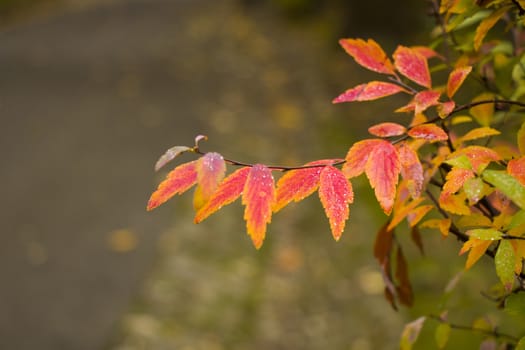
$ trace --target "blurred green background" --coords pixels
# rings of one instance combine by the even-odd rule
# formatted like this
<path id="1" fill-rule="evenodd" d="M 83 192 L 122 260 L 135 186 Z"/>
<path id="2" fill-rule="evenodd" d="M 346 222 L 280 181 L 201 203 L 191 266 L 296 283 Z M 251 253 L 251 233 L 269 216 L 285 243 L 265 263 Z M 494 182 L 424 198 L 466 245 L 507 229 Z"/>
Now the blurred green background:
<path id="1" fill-rule="evenodd" d="M 196 134 L 207 134 L 210 139 L 202 147 L 245 162 L 297 165 L 317 158 L 342 157 L 353 142 L 366 136 L 367 127 L 377 121 L 400 119 L 390 111 L 403 102 L 394 98 L 378 103 L 331 105 L 330 100 L 346 89 L 376 76 L 358 67 L 336 44 L 339 37 L 373 37 L 391 53 L 397 44 L 414 45 L 426 42 L 424 31 L 432 26 L 423 2 L 412 0 L 402 4 L 381 1 L 245 0 L 49 0 L 1 1 L 0 8 L 2 23 L 0 35 L 0 111 L 4 165 L 0 179 L 5 188 L 0 213 L 3 226 L 0 250 L 0 273 L 5 279 L 0 291 L 0 349 L 355 349 L 396 349 L 403 324 L 423 313 L 438 313 L 446 303 L 451 319 L 465 324 L 495 308 L 478 292 L 495 281 L 482 262 L 462 277 L 452 298 L 442 299 L 443 288 L 462 268 L 464 258 L 456 256 L 460 245 L 451 239 L 443 241 L 436 232 L 423 232 L 428 254 L 422 257 L 402 228 L 398 233 L 407 255 L 416 296 L 415 307 L 394 312 L 383 298 L 383 283 L 371 251 L 375 234 L 386 219 L 362 179 L 354 182 L 356 197 L 344 235 L 338 243 L 333 240 L 319 201 L 314 196 L 275 215 L 262 250 L 256 251 L 246 235 L 240 203 L 233 204 L 200 225 L 192 225 L 191 192 L 148 214 L 144 208 L 149 195 L 166 173 L 154 174 L 152 167 L 159 155 L 172 145 L 191 145 Z M 449 348 L 475 346 L 480 337 L 454 331 Z M 434 348 L 433 324 L 425 327 L 419 349 Z M 490 314 L 496 320 L 502 317 L 495 311 Z"/>

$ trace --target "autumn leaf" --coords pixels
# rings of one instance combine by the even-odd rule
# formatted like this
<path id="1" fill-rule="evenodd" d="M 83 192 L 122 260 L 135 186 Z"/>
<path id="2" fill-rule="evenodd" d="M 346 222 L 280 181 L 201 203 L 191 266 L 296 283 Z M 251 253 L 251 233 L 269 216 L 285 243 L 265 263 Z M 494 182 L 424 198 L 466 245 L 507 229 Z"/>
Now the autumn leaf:
<path id="1" fill-rule="evenodd" d="M 438 115 L 441 119 L 443 119 L 449 116 L 454 110 L 455 106 L 455 102 L 453 101 L 447 101 L 445 102 L 439 103 L 436 108 Z"/>
<path id="2" fill-rule="evenodd" d="M 495 108 L 493 103 L 483 103 L 470 108 L 469 112 L 480 125 L 485 126 L 489 126 L 493 118 Z M 487 101 L 492 100 L 495 98 L 494 94 L 485 92 L 475 97 L 471 102 L 476 103 L 482 101 Z"/>
<path id="3" fill-rule="evenodd" d="M 474 49 L 477 51 L 480 47 L 483 40 L 488 32 L 510 8 L 510 6 L 505 6 L 495 11 L 482 21 L 478 27 L 477 26 L 476 32 L 474 38 Z"/>
<path id="4" fill-rule="evenodd" d="M 448 139 L 447 133 L 441 128 L 435 124 L 420 124 L 422 125 L 417 125 L 409 129 L 408 134 L 410 136 L 417 139 L 423 139 L 432 142 L 440 141 L 444 141 Z"/>
<path id="5" fill-rule="evenodd" d="M 395 75 L 394 68 L 391 62 L 388 58 L 383 50 L 374 40 L 370 39 L 367 41 L 360 39 L 341 39 L 339 43 L 349 55 L 353 57 L 356 62 L 367 69 L 380 73 L 386 74 Z"/>
<path id="6" fill-rule="evenodd" d="M 427 318 L 423 316 L 411 322 L 406 324 L 401 334 L 400 347 L 401 350 L 411 350 L 413 345 L 416 341 L 420 333 L 424 323 Z"/>
<path id="7" fill-rule="evenodd" d="M 471 72 L 472 68 L 471 66 L 466 66 L 460 67 L 454 69 L 449 75 L 446 89 L 447 95 L 451 99 L 453 96 L 461 86 L 468 75 Z"/>
<path id="8" fill-rule="evenodd" d="M 468 251 L 469 251 L 469 255 L 467 256 L 467 260 L 465 266 L 466 270 L 470 269 L 485 253 L 488 248 L 493 242 L 489 240 L 482 240 L 475 238 L 471 238 L 466 242 L 464 243 L 459 253 L 461 255 Z"/>
<path id="9" fill-rule="evenodd" d="M 374 148 L 366 162 L 365 168 L 365 172 L 369 180 L 371 187 L 375 190 L 375 195 L 383 210 L 388 216 L 392 209 L 396 192 L 396 188 L 401 167 L 398 154 L 394 146 L 388 141 L 381 140 Z"/>
<path id="10" fill-rule="evenodd" d="M 343 166 L 342 170 L 347 178 L 352 178 L 358 176 L 365 171 L 365 167 L 369 157 L 375 148 L 375 147 L 385 141 L 378 139 L 367 139 L 354 143 L 349 150 L 345 158 L 346 162 Z"/>
<path id="11" fill-rule="evenodd" d="M 413 201 L 406 203 L 406 205 L 403 201 L 402 205 L 397 204 L 394 208 L 392 218 L 387 228 L 388 230 L 392 230 L 399 225 L 402 220 L 406 218 L 408 214 L 414 211 L 414 209 L 425 199 L 421 198 L 421 197 Z"/>
<path id="12" fill-rule="evenodd" d="M 426 58 L 416 50 L 399 45 L 393 55 L 394 59 L 394 65 L 399 72 L 407 78 L 416 83 L 427 88 L 431 88 L 431 77 Z"/>
<path id="13" fill-rule="evenodd" d="M 221 154 L 213 152 L 209 152 L 197 160 L 196 168 L 197 174 L 197 185 L 194 196 L 194 207 L 197 212 L 211 197 L 224 177 L 226 169 L 226 164 Z"/>
<path id="14" fill-rule="evenodd" d="M 525 187 L 515 178 L 504 171 L 492 170 L 485 170 L 482 174 L 482 178 L 502 192 L 506 196 L 522 209 L 525 209 Z"/>
<path id="15" fill-rule="evenodd" d="M 251 169 L 245 183 L 242 195 L 242 204 L 245 205 L 244 218 L 247 224 L 247 230 L 252 239 L 254 246 L 258 249 L 261 247 L 265 237 L 267 224 L 271 222 L 272 207 L 275 202 L 275 192 L 273 176 L 270 169 L 264 165 L 260 164 L 256 164 Z"/>
<path id="16" fill-rule="evenodd" d="M 350 102 L 357 101 L 369 101 L 374 100 L 399 93 L 400 92 L 408 92 L 403 88 L 396 84 L 378 81 L 372 81 L 372 82 L 361 84 L 353 88 L 347 90 L 332 101 L 332 103 Z"/>
<path id="17" fill-rule="evenodd" d="M 408 272 L 408 265 L 405 258 L 402 249 L 398 244 L 398 247 L 396 257 L 396 269 L 395 276 L 399 285 L 396 288 L 398 295 L 399 301 L 403 304 L 407 306 L 412 306 L 413 302 L 413 293 L 411 284 L 409 279 Z"/>
<path id="18" fill-rule="evenodd" d="M 375 239 L 373 252 L 375 257 L 378 261 L 380 265 L 384 265 L 388 258 L 390 254 L 392 248 L 393 242 L 393 231 L 388 229 L 389 224 L 388 222 L 381 227 L 377 234 Z"/>
<path id="19" fill-rule="evenodd" d="M 199 209 L 194 219 L 194 223 L 199 223 L 224 206 L 236 200 L 242 193 L 246 180 L 251 169 L 250 167 L 245 167 L 238 169 L 223 180 L 219 185 L 215 192 L 204 206 Z"/>
<path id="20" fill-rule="evenodd" d="M 175 195 L 183 193 L 193 186 L 197 181 L 197 171 L 196 167 L 197 161 L 192 161 L 178 166 L 168 174 L 165 180 L 160 183 L 156 191 L 151 196 L 146 207 L 148 211 L 152 210 L 165 202 Z"/>
<path id="21" fill-rule="evenodd" d="M 429 59 L 435 57 L 442 59 L 444 58 L 438 53 L 434 50 L 428 47 L 424 46 L 412 46 L 411 49 L 416 52 L 420 54 L 427 59 Z"/>
<path id="22" fill-rule="evenodd" d="M 469 141 L 481 138 L 493 136 L 501 134 L 499 133 L 501 132 L 497 130 L 489 127 L 479 127 L 481 128 L 476 128 L 471 130 L 457 140 L 458 143 Z"/>
<path id="23" fill-rule="evenodd" d="M 382 122 L 384 123 L 377 124 L 373 126 L 369 127 L 368 132 L 374 136 L 383 137 L 387 137 L 398 136 L 402 135 L 406 132 L 406 128 L 404 126 L 397 123 L 387 122 Z"/>
<path id="24" fill-rule="evenodd" d="M 414 97 L 415 109 L 415 113 L 418 114 L 423 113 L 427 109 L 438 104 L 441 93 L 437 91 L 431 90 L 425 90 L 427 91 L 422 91 L 418 93 Z"/>
<path id="25" fill-rule="evenodd" d="M 349 204 L 353 202 L 353 192 L 351 184 L 340 170 L 332 166 L 325 166 L 322 170 L 320 175 L 319 194 L 320 199 L 326 214 L 329 220 L 332 233 L 335 240 L 339 240 L 345 226 L 345 223 L 349 215 Z"/>
<path id="26" fill-rule="evenodd" d="M 398 153 L 401 166 L 401 175 L 403 179 L 407 180 L 407 185 L 410 193 L 413 198 L 418 198 L 420 195 L 422 190 L 424 178 L 422 166 L 417 154 L 405 141 L 398 146 Z"/>
<path id="27" fill-rule="evenodd" d="M 443 187 L 442 192 L 449 193 L 455 193 L 461 189 L 466 181 L 474 177 L 474 173 L 470 170 L 466 169 L 453 167 L 451 171 L 449 171 L 446 177 L 446 181 Z"/>
<path id="28" fill-rule="evenodd" d="M 427 213 L 433 209 L 434 209 L 434 205 L 424 205 L 416 208 L 407 215 L 407 220 L 409 224 L 410 227 L 415 227 Z"/>
<path id="29" fill-rule="evenodd" d="M 524 187 L 525 185 L 525 156 L 518 159 L 509 160 L 507 168 L 508 173 L 521 183 Z"/>
<path id="30" fill-rule="evenodd" d="M 312 194 L 318 188 L 320 175 L 324 167 L 320 166 L 319 167 L 315 167 L 291 170 L 285 173 L 277 182 L 276 195 L 276 201 L 272 211 L 277 212 L 290 203 L 292 200 L 296 202 L 300 201 Z M 340 159 L 329 159 L 325 160 L 321 160 L 308 163 L 304 166 L 325 165 L 330 165 L 342 160 Z"/>
<path id="31" fill-rule="evenodd" d="M 448 219 L 430 219 L 422 223 L 419 227 L 422 228 L 431 228 L 438 229 L 440 232 L 443 238 L 447 237 L 451 226 L 452 222 L 450 218 L 446 218 Z"/>
<path id="32" fill-rule="evenodd" d="M 473 145 L 459 149 L 451 154 L 446 158 L 449 160 L 455 159 L 459 157 L 464 156 L 468 159 L 473 170 L 478 174 L 482 172 L 489 163 L 493 161 L 497 161 L 501 158 L 497 152 L 489 148 L 481 146 Z"/>

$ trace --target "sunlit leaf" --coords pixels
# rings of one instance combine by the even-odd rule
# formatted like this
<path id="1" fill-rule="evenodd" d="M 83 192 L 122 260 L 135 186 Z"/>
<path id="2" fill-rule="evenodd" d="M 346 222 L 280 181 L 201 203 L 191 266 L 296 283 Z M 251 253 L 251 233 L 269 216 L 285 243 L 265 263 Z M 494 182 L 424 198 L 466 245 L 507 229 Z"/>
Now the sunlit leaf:
<path id="1" fill-rule="evenodd" d="M 504 171 L 490 170 L 485 170 L 482 175 L 483 179 L 498 189 L 509 198 L 522 209 L 525 209 L 525 187 L 520 183 L 512 176 L 508 174 Z"/>
<path id="2" fill-rule="evenodd" d="M 461 192 L 457 194 L 453 194 L 449 192 L 442 192 L 439 198 L 439 204 L 442 209 L 456 215 L 470 215 L 471 211 L 469 207 L 465 202 L 466 200 L 466 196 L 464 192 Z"/>
<path id="3" fill-rule="evenodd" d="M 383 137 L 387 137 L 403 135 L 406 131 L 406 128 L 402 125 L 396 123 L 390 122 L 386 122 L 378 124 L 369 127 L 368 132 L 374 136 Z"/>
<path id="4" fill-rule="evenodd" d="M 307 197 L 317 190 L 319 183 L 319 178 L 323 167 L 319 167 L 291 170 L 286 172 L 277 182 L 276 195 L 276 201 L 272 211 L 276 212 L 280 210 L 291 202 L 292 200 L 296 202 L 300 201 Z M 321 160 L 308 163 L 304 166 L 319 165 L 329 165 L 342 160 L 339 159 L 329 159 L 325 160 Z"/>
<path id="5" fill-rule="evenodd" d="M 186 146 L 174 146 L 166 151 L 158 160 L 155 165 L 155 171 L 159 170 L 165 165 L 178 156 L 183 153 L 191 150 L 191 148 Z"/>
<path id="6" fill-rule="evenodd" d="M 481 240 L 489 240 L 493 241 L 502 239 L 503 233 L 499 231 L 494 229 L 489 228 L 487 229 L 475 229 L 469 230 L 465 233 L 473 238 L 475 238 Z"/>
<path id="7" fill-rule="evenodd" d="M 450 324 L 446 323 L 440 323 L 437 327 L 435 331 L 435 340 L 437 345 L 439 349 L 443 349 L 447 345 L 450 335 L 451 328 Z"/>
<path id="8" fill-rule="evenodd" d="M 411 213 L 414 211 L 414 210 L 424 199 L 420 197 L 417 199 L 406 204 L 402 202 L 402 205 L 396 205 L 390 222 L 387 229 L 390 230 L 394 229 L 404 219 Z"/>
<path id="9" fill-rule="evenodd" d="M 370 155 L 366 163 L 365 172 L 369 180 L 371 187 L 375 190 L 375 195 L 383 210 L 388 216 L 391 212 L 394 201 L 400 170 L 400 161 L 395 147 L 390 142 L 381 140 L 381 142 L 376 145 Z"/>
<path id="10" fill-rule="evenodd" d="M 449 74 L 446 91 L 449 98 L 452 98 L 453 96 L 461 86 L 468 75 L 471 72 L 472 68 L 471 66 L 460 67 L 456 68 Z"/>
<path id="11" fill-rule="evenodd" d="M 391 62 L 388 58 L 383 50 L 374 40 L 370 39 L 367 41 L 360 39 L 341 39 L 339 42 L 340 44 L 348 54 L 352 56 L 357 63 L 366 68 L 373 71 L 386 74 L 394 75 L 394 68 Z"/>
<path id="12" fill-rule="evenodd" d="M 243 189 L 242 198 L 242 204 L 245 205 L 244 218 L 246 221 L 248 233 L 252 239 L 254 246 L 258 249 L 261 247 L 265 237 L 267 224 L 271 222 L 272 207 L 275 202 L 275 196 L 274 179 L 271 170 L 263 164 L 256 164 L 251 169 L 248 175 Z"/>
<path id="13" fill-rule="evenodd" d="M 398 146 L 398 153 L 401 166 L 401 174 L 403 179 L 407 180 L 407 185 L 411 195 L 414 198 L 418 198 L 420 195 L 422 190 L 424 178 L 423 169 L 421 163 L 417 154 L 405 141 Z"/>
<path id="14" fill-rule="evenodd" d="M 408 213 L 407 217 L 407 221 L 408 221 L 410 227 L 415 227 L 422 219 L 427 213 L 431 211 L 434 207 L 433 205 L 424 205 L 419 207 L 418 207 Z"/>
<path id="15" fill-rule="evenodd" d="M 440 141 L 444 141 L 448 139 L 447 133 L 441 128 L 435 124 L 423 124 L 412 127 L 408 132 L 408 135 L 414 138 L 419 139 L 423 139 L 432 142 Z"/>
<path id="16" fill-rule="evenodd" d="M 416 341 L 420 333 L 426 319 L 427 318 L 423 316 L 405 325 L 401 335 L 400 348 L 402 350 L 411 350 L 413 345 Z"/>
<path id="17" fill-rule="evenodd" d="M 460 255 L 465 253 L 465 252 L 469 251 L 469 252 L 465 266 L 466 270 L 470 269 L 485 253 L 488 248 L 493 242 L 489 240 L 481 240 L 474 238 L 472 238 L 465 242 L 459 253 Z"/>
<path id="18" fill-rule="evenodd" d="M 525 185 L 525 156 L 518 159 L 509 160 L 507 168 L 508 173 L 521 183 L 524 187 Z"/>
<path id="19" fill-rule="evenodd" d="M 376 147 L 380 144 L 385 141 L 378 139 L 367 139 L 354 143 L 349 150 L 345 158 L 346 162 L 343 166 L 342 170 L 346 177 L 350 178 L 358 176 L 365 171 L 365 167 L 367 162 L 370 155 Z"/>
<path id="20" fill-rule="evenodd" d="M 438 113 L 439 117 L 443 119 L 449 116 L 454 110 L 455 106 L 455 102 L 453 101 L 447 101 L 445 102 L 439 103 L 436 108 Z"/>
<path id="21" fill-rule="evenodd" d="M 159 206 L 177 194 L 181 194 L 193 186 L 197 181 L 197 172 L 196 167 L 197 161 L 192 161 L 178 166 L 168 174 L 165 180 L 160 183 L 156 191 L 151 196 L 147 205 L 147 211 L 151 210 Z"/>
<path id="22" fill-rule="evenodd" d="M 505 6 L 495 11 L 481 22 L 479 26 L 477 27 L 476 32 L 474 38 L 474 49 L 477 51 L 480 47 L 483 40 L 488 32 L 501 18 L 509 9 L 511 7 Z"/>
<path id="23" fill-rule="evenodd" d="M 473 205 L 480 201 L 484 196 L 490 194 L 490 187 L 485 184 L 481 178 L 476 178 L 469 179 L 464 183 L 463 188 L 466 195 L 469 201 L 469 205 Z"/>
<path id="24" fill-rule="evenodd" d="M 196 165 L 197 177 L 197 185 L 194 196 L 194 207 L 197 212 L 211 197 L 224 177 L 226 169 L 226 164 L 221 154 L 213 152 L 210 152 L 199 158 Z"/>
<path id="25" fill-rule="evenodd" d="M 422 228 L 431 228 L 438 229 L 443 237 L 447 237 L 449 232 L 450 227 L 452 222 L 451 219 L 447 218 L 449 219 L 430 219 L 422 223 L 419 227 Z"/>
<path id="26" fill-rule="evenodd" d="M 474 146 L 469 146 L 459 149 L 448 156 L 449 160 L 463 155 L 467 157 L 473 170 L 478 174 L 482 172 L 490 162 L 497 161 L 501 158 L 497 152 L 489 148 L 481 146 L 473 145 Z"/>
<path id="27" fill-rule="evenodd" d="M 466 181 L 474 177 L 474 173 L 471 170 L 453 167 L 451 171 L 447 172 L 446 181 L 443 186 L 443 190 L 442 193 L 456 193 L 460 189 L 461 189 Z"/>
<path id="28" fill-rule="evenodd" d="M 241 195 L 247 178 L 251 168 L 249 167 L 244 167 L 237 170 L 228 176 L 220 183 L 218 188 L 208 201 L 197 213 L 194 219 L 194 223 L 199 223 L 224 206 L 233 202 Z"/>
<path id="29" fill-rule="evenodd" d="M 479 127 L 481 128 L 476 128 L 471 130 L 464 135 L 458 139 L 458 142 L 462 142 L 469 141 L 481 138 L 488 137 L 501 134 L 499 133 L 501 132 L 497 130 L 489 127 Z"/>
<path id="30" fill-rule="evenodd" d="M 480 125 L 489 127 L 494 115 L 494 103 L 484 103 L 475 106 L 469 109 L 470 113 Z M 494 100 L 495 96 L 491 93 L 482 93 L 472 100 L 472 104 L 477 102 Z"/>
<path id="31" fill-rule="evenodd" d="M 439 98 L 441 94 L 440 92 L 432 90 L 426 90 L 418 93 L 414 96 L 415 109 L 415 113 L 418 114 L 422 113 L 430 107 L 434 106 L 439 104 Z"/>
<path id="32" fill-rule="evenodd" d="M 443 57 L 438 53 L 434 50 L 428 47 L 424 46 L 412 46 L 411 49 L 422 55 L 424 57 L 428 59 L 435 57 L 437 57 L 441 59 L 443 59 Z"/>
<path id="33" fill-rule="evenodd" d="M 397 70 L 403 75 L 412 81 L 427 88 L 431 88 L 431 77 L 426 58 L 416 50 L 399 45 L 393 55 L 394 59 L 394 64 Z"/>
<path id="34" fill-rule="evenodd" d="M 332 103 L 350 102 L 357 101 L 369 101 L 374 100 L 399 93 L 400 92 L 406 92 L 406 90 L 399 85 L 386 82 L 376 81 L 372 81 L 372 82 L 361 84 L 353 88 L 347 90 L 343 93 L 334 99 L 333 99 Z"/>
<path id="35" fill-rule="evenodd" d="M 514 251 L 511 244 L 509 240 L 501 240 L 495 256 L 495 262 L 496 272 L 499 278 L 507 292 L 511 291 L 514 283 L 515 277 L 514 271 L 515 261 Z"/>
<path id="36" fill-rule="evenodd" d="M 319 196 L 324 209 L 329 221 L 332 233 L 335 240 L 339 239 L 344 229 L 346 220 L 348 219 L 349 213 L 349 204 L 353 202 L 353 192 L 351 184 L 340 170 L 332 166 L 325 166 L 320 175 Z"/>

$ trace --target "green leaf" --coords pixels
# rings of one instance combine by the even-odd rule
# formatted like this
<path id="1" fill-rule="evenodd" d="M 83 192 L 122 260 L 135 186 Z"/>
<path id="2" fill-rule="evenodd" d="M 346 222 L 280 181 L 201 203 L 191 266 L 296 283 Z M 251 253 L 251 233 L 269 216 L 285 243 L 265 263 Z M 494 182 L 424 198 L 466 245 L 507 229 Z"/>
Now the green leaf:
<path id="1" fill-rule="evenodd" d="M 475 238 L 482 240 L 500 240 L 503 234 L 500 232 L 494 229 L 471 229 L 473 230 L 468 230 L 467 233 L 470 237 Z"/>
<path id="2" fill-rule="evenodd" d="M 506 240 L 502 240 L 499 246 L 495 256 L 495 262 L 496 272 L 505 289 L 509 292 L 511 291 L 514 283 L 515 277 L 514 271 L 515 261 L 514 251 L 510 241 Z"/>
<path id="3" fill-rule="evenodd" d="M 504 171 L 490 170 L 485 170 L 482 175 L 483 179 L 489 183 L 494 186 L 502 192 L 521 208 L 525 210 L 525 187 L 520 184 L 516 179 Z"/>
<path id="4" fill-rule="evenodd" d="M 519 226 L 525 224 L 525 210 L 520 210 L 513 215 L 511 221 L 508 226 L 508 229 L 511 229 Z"/>
<path id="5" fill-rule="evenodd" d="M 411 350 L 413 345 L 417 339 L 419 335 L 425 321 L 427 318 L 423 316 L 411 322 L 406 324 L 404 328 L 401 336 L 400 347 L 401 350 Z"/>
<path id="6" fill-rule="evenodd" d="M 447 323 L 442 323 L 437 326 L 435 333 L 435 337 L 436 343 L 439 349 L 443 349 L 446 345 L 448 342 L 450 334 L 451 328 L 451 326 Z"/>
<path id="7" fill-rule="evenodd" d="M 465 156 L 464 154 L 457 157 L 450 159 L 446 160 L 445 163 L 458 168 L 471 170 L 472 169 L 472 165 L 469 159 L 466 155 Z"/>
<path id="8" fill-rule="evenodd" d="M 505 307 L 505 311 L 512 315 L 517 316 L 525 316 L 525 292 L 520 292 L 522 293 L 515 293 L 510 295 L 506 298 Z"/>

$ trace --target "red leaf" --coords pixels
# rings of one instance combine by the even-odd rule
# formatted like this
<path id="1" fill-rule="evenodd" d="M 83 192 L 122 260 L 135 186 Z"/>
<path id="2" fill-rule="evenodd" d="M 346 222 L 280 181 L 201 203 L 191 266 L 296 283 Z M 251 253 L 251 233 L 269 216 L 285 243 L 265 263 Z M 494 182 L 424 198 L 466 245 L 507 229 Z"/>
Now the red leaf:
<path id="1" fill-rule="evenodd" d="M 440 141 L 444 141 L 448 139 L 448 136 L 444 130 L 439 127 L 435 124 L 423 124 L 412 127 L 408 132 L 408 135 L 414 138 L 419 139 L 423 139 L 432 142 Z"/>
<path id="2" fill-rule="evenodd" d="M 366 163 L 365 171 L 371 186 L 375 191 L 375 195 L 385 213 L 389 215 L 392 209 L 396 192 L 396 188 L 400 171 L 400 162 L 398 154 L 394 146 L 389 141 L 380 140 L 380 142 L 375 146 Z"/>
<path id="3" fill-rule="evenodd" d="M 194 206 L 195 210 L 199 210 L 211 197 L 224 177 L 226 169 L 225 161 L 220 153 L 211 152 L 207 153 L 197 161 L 196 167 L 197 175 L 197 187 L 194 196 Z"/>
<path id="4" fill-rule="evenodd" d="M 265 236 L 267 224 L 271 222 L 272 207 L 275 202 L 275 196 L 274 179 L 270 169 L 264 165 L 260 164 L 256 164 L 251 169 L 245 183 L 242 196 L 242 203 L 245 205 L 244 218 L 246 220 L 248 233 L 251 237 L 254 246 L 258 249 L 262 246 Z"/>
<path id="5" fill-rule="evenodd" d="M 440 92 L 431 90 L 428 90 L 417 93 L 414 98 L 415 106 L 415 114 L 419 114 L 423 112 L 430 107 L 438 104 L 439 102 Z"/>
<path id="6" fill-rule="evenodd" d="M 525 186 L 525 156 L 518 159 L 509 160 L 507 170 L 509 174 L 515 178 L 524 186 Z"/>
<path id="7" fill-rule="evenodd" d="M 473 145 L 474 146 L 468 146 L 464 148 L 459 149 L 448 156 L 449 160 L 465 155 L 469 160 L 473 170 L 478 173 L 481 173 L 490 162 L 500 160 L 501 158 L 497 152 L 491 149 L 486 147 Z"/>
<path id="8" fill-rule="evenodd" d="M 368 130 L 370 134 L 380 137 L 385 137 L 398 136 L 403 134 L 406 132 L 406 128 L 402 125 L 396 123 L 388 122 L 384 122 L 370 127 Z"/>
<path id="9" fill-rule="evenodd" d="M 298 202 L 310 195 L 319 187 L 319 178 L 323 167 L 311 167 L 313 168 L 300 169 L 288 171 L 281 177 L 277 183 L 276 194 L 276 202 L 272 211 L 277 212 L 292 201 Z M 315 165 L 329 165 L 341 161 L 340 159 L 330 159 L 326 160 L 321 160 L 308 163 L 304 166 Z"/>
<path id="10" fill-rule="evenodd" d="M 332 102 L 335 103 L 347 102 L 360 101 L 368 101 L 377 99 L 392 95 L 401 92 L 406 92 L 406 90 L 399 85 L 385 82 L 377 81 L 373 81 L 368 83 L 359 85 L 346 91 L 342 94 L 335 98 Z"/>
<path id="11" fill-rule="evenodd" d="M 367 161 L 370 155 L 377 145 L 379 145 L 384 140 L 376 139 L 367 139 L 358 142 L 353 145 L 349 150 L 345 158 L 346 162 L 343 166 L 342 170 L 346 177 L 350 178 L 358 176 L 364 172 Z"/>
<path id="12" fill-rule="evenodd" d="M 423 185 L 424 178 L 422 166 L 417 154 L 405 141 L 398 146 L 398 151 L 401 167 L 401 174 L 403 178 L 407 180 L 407 185 L 410 192 L 412 198 L 417 198 L 420 196 Z"/>
<path id="13" fill-rule="evenodd" d="M 450 98 L 455 94 L 473 68 L 470 66 L 463 66 L 465 67 L 460 67 L 453 70 L 450 74 L 448 78 L 447 87 L 447 96 Z"/>
<path id="14" fill-rule="evenodd" d="M 443 57 L 431 48 L 423 46 L 412 46 L 411 49 L 417 52 L 423 56 L 427 59 L 429 59 L 435 57 L 442 59 L 443 59 Z"/>
<path id="15" fill-rule="evenodd" d="M 341 39 L 339 42 L 346 52 L 353 57 L 358 64 L 370 70 L 381 73 L 394 75 L 394 69 L 391 62 L 388 58 L 383 50 L 374 40 L 370 39 L 366 42 L 361 39 Z"/>
<path id="16" fill-rule="evenodd" d="M 147 210 L 149 211 L 159 206 L 176 194 L 181 194 L 194 185 L 197 181 L 197 174 L 196 165 L 197 161 L 193 161 L 191 162 L 185 163 L 177 167 L 169 173 L 164 181 L 160 183 L 156 191 L 151 196 L 147 205 Z"/>
<path id="17" fill-rule="evenodd" d="M 237 170 L 224 179 L 209 200 L 197 213 L 194 219 L 194 223 L 199 223 L 224 206 L 236 200 L 241 195 L 248 175 L 251 169 L 250 167 L 244 167 Z"/>
<path id="18" fill-rule="evenodd" d="M 393 55 L 396 69 L 403 75 L 412 81 L 427 88 L 431 88 L 431 77 L 426 58 L 416 50 L 399 45 Z"/>
<path id="19" fill-rule="evenodd" d="M 443 119 L 449 116 L 453 111 L 455 107 L 455 102 L 453 101 L 445 101 L 447 102 L 440 103 L 438 104 L 437 109 L 437 110 L 439 117 Z"/>
<path id="20" fill-rule="evenodd" d="M 320 176 L 319 195 L 322 205 L 329 220 L 332 233 L 335 240 L 339 240 L 345 226 L 345 223 L 349 215 L 349 209 L 348 205 L 353 202 L 353 192 L 351 184 L 340 170 L 332 166 L 327 166 L 323 168 Z"/>

